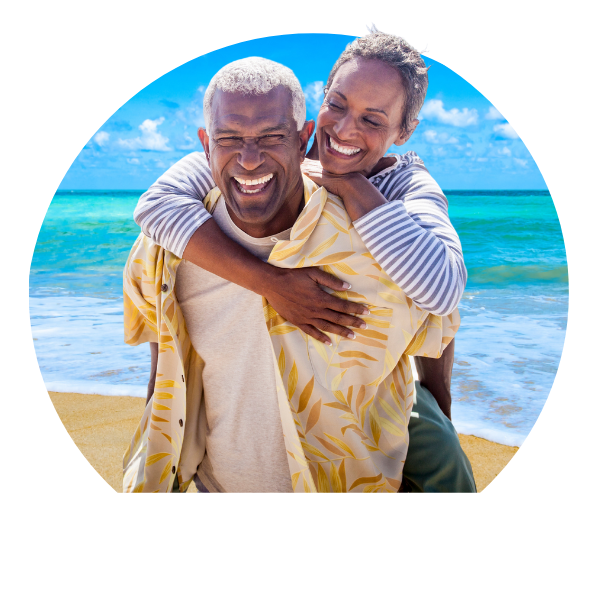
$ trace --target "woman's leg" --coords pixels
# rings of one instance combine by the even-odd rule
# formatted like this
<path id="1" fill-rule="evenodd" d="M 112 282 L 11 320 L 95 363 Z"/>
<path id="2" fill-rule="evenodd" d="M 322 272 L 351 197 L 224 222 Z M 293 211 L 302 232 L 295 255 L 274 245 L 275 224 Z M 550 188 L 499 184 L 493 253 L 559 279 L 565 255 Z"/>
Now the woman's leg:
<path id="1" fill-rule="evenodd" d="M 415 385 L 416 397 L 408 427 L 409 433 L 409 446 L 403 473 L 403 491 L 437 493 L 452 492 L 473 493 L 477 492 L 470 462 L 461 447 L 457 433 L 451 422 L 442 412 L 432 394 L 416 380 Z"/>

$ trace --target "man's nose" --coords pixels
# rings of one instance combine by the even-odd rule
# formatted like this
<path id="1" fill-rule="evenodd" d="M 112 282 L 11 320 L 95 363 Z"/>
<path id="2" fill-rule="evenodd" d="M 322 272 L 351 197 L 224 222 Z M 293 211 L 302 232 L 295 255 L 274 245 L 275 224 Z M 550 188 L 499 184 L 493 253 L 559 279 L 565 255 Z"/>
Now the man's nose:
<path id="1" fill-rule="evenodd" d="M 244 143 L 243 147 L 238 155 L 238 163 L 247 171 L 252 171 L 261 166 L 264 161 L 264 157 L 257 144 L 255 141 L 249 141 Z"/>

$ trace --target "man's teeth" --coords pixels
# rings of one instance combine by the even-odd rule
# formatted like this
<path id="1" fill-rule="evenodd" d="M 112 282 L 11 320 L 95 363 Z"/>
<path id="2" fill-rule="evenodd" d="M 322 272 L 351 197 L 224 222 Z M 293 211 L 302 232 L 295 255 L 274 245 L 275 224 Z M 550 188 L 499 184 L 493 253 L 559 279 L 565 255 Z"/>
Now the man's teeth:
<path id="1" fill-rule="evenodd" d="M 329 138 L 331 147 L 338 152 L 347 155 L 352 155 L 360 152 L 360 148 L 358 148 L 351 146 L 340 146 L 334 142 L 334 141 L 331 137 Z"/>
<path id="2" fill-rule="evenodd" d="M 244 185 L 258 185 L 264 183 L 266 183 L 271 180 L 274 175 L 275 174 L 270 174 L 265 176 L 258 179 L 252 180 L 245 180 L 240 178 L 234 177 L 234 178 L 239 184 Z"/>

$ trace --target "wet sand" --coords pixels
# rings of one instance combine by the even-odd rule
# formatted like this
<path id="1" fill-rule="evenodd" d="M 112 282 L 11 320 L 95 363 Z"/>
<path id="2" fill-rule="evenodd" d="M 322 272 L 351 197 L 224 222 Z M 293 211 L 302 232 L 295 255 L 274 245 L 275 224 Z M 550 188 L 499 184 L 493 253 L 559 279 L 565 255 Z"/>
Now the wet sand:
<path id="1" fill-rule="evenodd" d="M 141 418 L 145 404 L 145 399 L 125 396 L 107 396 L 49 392 L 50 397 L 58 414 L 70 435 L 79 449 L 98 473 L 118 492 L 122 492 L 122 457 Z M 519 448 L 506 446 L 476 437 L 460 434 L 460 442 L 472 465 L 478 491 L 482 491 L 500 473 Z M 190 491 L 196 491 L 192 483 Z"/>

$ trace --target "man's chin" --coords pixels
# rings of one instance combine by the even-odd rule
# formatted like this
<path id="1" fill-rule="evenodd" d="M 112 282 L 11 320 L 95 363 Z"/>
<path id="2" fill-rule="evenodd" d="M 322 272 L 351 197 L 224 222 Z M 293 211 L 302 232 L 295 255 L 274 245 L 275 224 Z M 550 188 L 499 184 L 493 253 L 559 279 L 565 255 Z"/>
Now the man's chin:
<path id="1" fill-rule="evenodd" d="M 239 198 L 243 194 L 233 192 L 226 201 L 227 207 L 232 217 L 234 216 L 242 223 L 255 227 L 264 225 L 270 222 L 274 216 L 271 209 L 272 203 L 272 199 L 268 198 L 264 200 L 252 199 L 245 197 Z"/>

